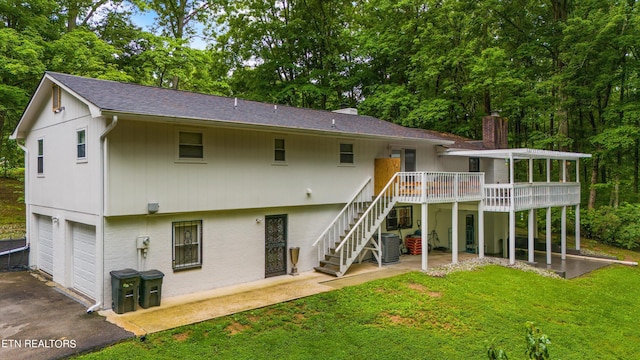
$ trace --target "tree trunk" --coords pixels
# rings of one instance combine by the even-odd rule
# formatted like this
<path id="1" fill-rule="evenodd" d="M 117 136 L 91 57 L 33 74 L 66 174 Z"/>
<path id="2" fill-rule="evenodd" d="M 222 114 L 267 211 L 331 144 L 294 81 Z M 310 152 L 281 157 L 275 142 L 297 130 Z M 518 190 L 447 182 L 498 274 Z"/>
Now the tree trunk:
<path id="1" fill-rule="evenodd" d="M 597 155 L 593 157 L 593 165 L 591 173 L 590 188 L 589 198 L 588 203 L 588 209 L 593 209 L 595 208 L 596 196 L 596 192 L 595 185 L 597 184 L 597 180 L 599 163 L 598 157 Z"/>

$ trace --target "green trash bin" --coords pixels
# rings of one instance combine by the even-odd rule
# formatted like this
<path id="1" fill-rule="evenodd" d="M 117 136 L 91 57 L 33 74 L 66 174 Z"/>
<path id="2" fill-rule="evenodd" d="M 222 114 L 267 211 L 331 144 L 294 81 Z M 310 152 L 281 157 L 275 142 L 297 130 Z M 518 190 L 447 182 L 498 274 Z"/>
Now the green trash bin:
<path id="1" fill-rule="evenodd" d="M 141 278 L 139 305 L 143 308 L 147 308 L 160 305 L 161 301 L 162 285 L 164 274 L 158 270 L 150 270 L 146 271 L 140 272 L 140 280 Z"/>
<path id="2" fill-rule="evenodd" d="M 140 278 L 139 272 L 128 268 L 126 269 L 110 271 L 112 287 L 112 310 L 118 314 L 121 314 L 136 310 L 138 306 L 138 302 Z"/>

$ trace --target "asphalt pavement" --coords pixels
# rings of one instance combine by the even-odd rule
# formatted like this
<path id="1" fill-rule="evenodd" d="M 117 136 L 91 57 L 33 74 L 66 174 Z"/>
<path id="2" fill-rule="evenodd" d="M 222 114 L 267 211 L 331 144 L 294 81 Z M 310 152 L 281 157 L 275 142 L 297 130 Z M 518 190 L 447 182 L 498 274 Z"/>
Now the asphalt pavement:
<path id="1" fill-rule="evenodd" d="M 36 273 L 22 271 L 18 272 L 0 272 L 0 359 L 20 360 L 25 359 L 45 360 L 62 358 L 99 349 L 134 336 L 134 334 L 106 321 L 104 317 L 95 313 L 86 314 L 87 307 L 64 293 L 51 282 Z"/>

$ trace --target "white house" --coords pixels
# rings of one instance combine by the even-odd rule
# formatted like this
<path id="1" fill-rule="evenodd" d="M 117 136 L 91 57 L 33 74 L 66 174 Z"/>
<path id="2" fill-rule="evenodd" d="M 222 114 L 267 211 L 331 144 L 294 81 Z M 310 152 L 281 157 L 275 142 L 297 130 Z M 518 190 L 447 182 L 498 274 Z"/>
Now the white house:
<path id="1" fill-rule="evenodd" d="M 578 162 L 585 154 L 506 148 L 506 122 L 496 116 L 486 117 L 484 144 L 446 134 L 407 128 L 346 110 L 335 112 L 313 110 L 46 72 L 12 136 L 25 150 L 25 177 L 30 265 L 52 276 L 54 281 L 96 301 L 91 310 L 111 307 L 110 271 L 126 268 L 141 270 L 158 269 L 164 273 L 163 296 L 168 297 L 286 274 L 291 266 L 288 248 L 300 247 L 298 270 L 305 271 L 316 269 L 340 276 L 369 248 L 380 258 L 381 249 L 372 234 L 399 229 L 407 235 L 421 229 L 424 249 L 429 238 L 435 246 L 451 249 L 453 263 L 459 251 L 499 254 L 515 260 L 515 212 L 527 210 L 532 221 L 537 209 L 574 206 L 579 224 L 580 191 Z M 514 162 L 523 158 L 531 171 L 523 183 L 514 182 Z M 550 169 L 551 163 L 575 162 L 575 179 L 570 182 L 566 165 L 559 179 Z M 544 182 L 534 182 L 534 162 L 545 161 L 548 176 Z M 536 226 L 530 225 L 528 248 L 533 250 Z M 563 255 L 566 250 L 566 211 L 563 215 Z M 423 251 L 423 269 L 428 265 L 427 251 Z M 577 243 L 579 249 L 579 226 L 575 227 Z M 550 260 L 550 230 L 547 251 Z"/>

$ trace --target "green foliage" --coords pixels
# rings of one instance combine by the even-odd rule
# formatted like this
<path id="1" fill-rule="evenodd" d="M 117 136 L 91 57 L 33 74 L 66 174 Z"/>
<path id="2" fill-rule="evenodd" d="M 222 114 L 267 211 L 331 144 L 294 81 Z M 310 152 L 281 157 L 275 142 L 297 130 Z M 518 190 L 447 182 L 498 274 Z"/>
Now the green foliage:
<path id="1" fill-rule="evenodd" d="M 636 249 L 640 248 L 640 205 L 635 204 L 624 203 L 617 208 L 605 206 L 587 211 L 581 218 L 581 223 L 586 236 L 592 239 L 608 244 L 629 249 Z"/>
<path id="2" fill-rule="evenodd" d="M 637 328 L 637 315 L 640 310 L 638 281 L 640 270 L 635 267 L 611 266 L 575 280 L 553 279 L 502 267 L 489 266 L 475 271 L 453 273 L 441 278 L 435 278 L 416 272 L 329 292 L 148 335 L 145 342 L 134 339 L 120 343 L 96 353 L 83 355 L 80 359 L 176 359 L 214 358 L 219 359 L 315 359 L 319 357 L 333 359 L 486 359 L 488 354 L 483 339 L 500 339 L 499 348 L 520 349 L 516 358 L 525 358 L 523 324 L 529 320 L 544 325 L 545 332 L 553 341 L 553 357 L 560 359 L 637 359 L 637 344 L 640 338 Z M 541 334 L 533 332 L 535 338 L 541 339 Z"/>
<path id="3" fill-rule="evenodd" d="M 551 342 L 547 335 L 542 333 L 540 329 L 535 326 L 535 323 L 527 321 L 525 326 L 527 331 L 526 336 L 527 348 L 524 353 L 531 359 L 540 360 L 547 360 L 551 358 L 548 351 L 548 346 Z"/>

